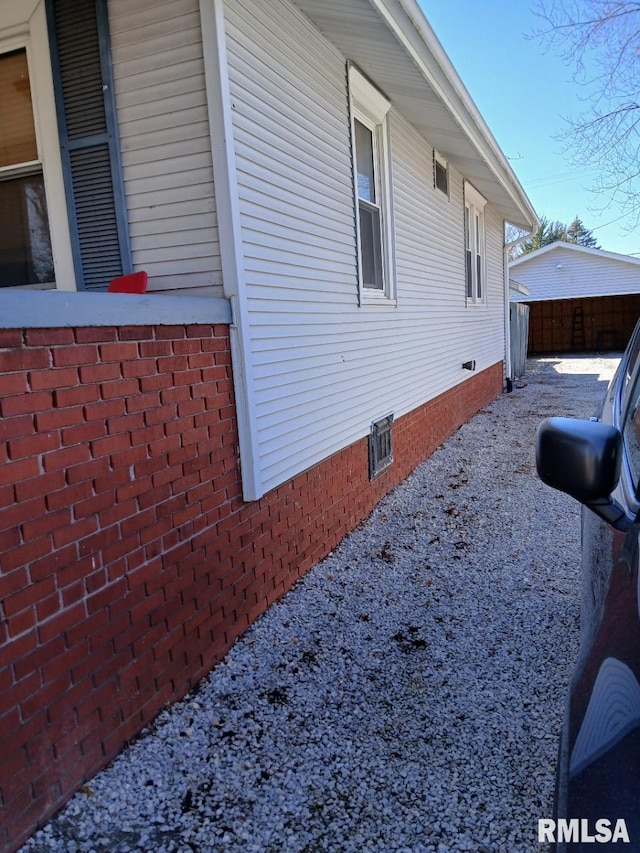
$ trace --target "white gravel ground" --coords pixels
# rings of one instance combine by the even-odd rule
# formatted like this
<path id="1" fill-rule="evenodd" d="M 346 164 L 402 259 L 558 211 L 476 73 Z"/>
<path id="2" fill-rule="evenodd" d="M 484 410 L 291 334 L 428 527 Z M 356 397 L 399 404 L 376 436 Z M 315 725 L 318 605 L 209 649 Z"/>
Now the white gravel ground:
<path id="1" fill-rule="evenodd" d="M 557 740 L 566 685 L 577 650 L 579 598 L 579 508 L 573 501 L 543 486 L 535 476 L 534 433 L 541 419 L 554 414 L 589 417 L 617 363 L 617 358 L 538 359 L 529 363 L 524 385 L 486 407 L 377 507 L 372 515 L 249 631 L 197 690 L 166 713 L 23 847 L 24 852 L 263 853 L 377 852 L 382 853 L 518 853 L 537 850 L 537 819 L 550 816 Z"/>

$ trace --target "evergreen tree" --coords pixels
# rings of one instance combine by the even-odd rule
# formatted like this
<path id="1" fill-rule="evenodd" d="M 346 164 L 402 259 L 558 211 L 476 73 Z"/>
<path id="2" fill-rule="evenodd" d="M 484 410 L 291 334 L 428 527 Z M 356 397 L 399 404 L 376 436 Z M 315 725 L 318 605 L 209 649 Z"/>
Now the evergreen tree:
<path id="1" fill-rule="evenodd" d="M 526 254 L 537 250 L 548 244 L 558 241 L 567 241 L 567 226 L 559 221 L 551 222 L 547 217 L 542 216 L 540 220 L 540 225 L 534 235 L 523 243 L 521 254 Z"/>
<path id="2" fill-rule="evenodd" d="M 577 215 L 568 227 L 566 231 L 566 241 L 588 247 L 599 249 L 600 247 L 592 233 L 592 231 L 586 228 Z"/>
<path id="3" fill-rule="evenodd" d="M 577 215 L 569 226 L 557 220 L 551 221 L 543 215 L 540 220 L 540 225 L 534 235 L 520 245 L 517 256 L 530 253 L 556 241 L 561 241 L 598 249 L 600 248 L 591 230 L 587 229 Z"/>

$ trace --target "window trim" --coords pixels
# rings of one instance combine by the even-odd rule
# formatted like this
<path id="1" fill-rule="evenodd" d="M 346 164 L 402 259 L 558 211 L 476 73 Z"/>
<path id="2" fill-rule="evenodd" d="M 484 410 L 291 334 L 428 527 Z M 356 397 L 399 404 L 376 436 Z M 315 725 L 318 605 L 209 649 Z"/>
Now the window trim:
<path id="1" fill-rule="evenodd" d="M 466 306 L 485 306 L 487 302 L 486 227 L 484 210 L 488 201 L 466 180 L 463 187 L 464 215 L 465 287 Z M 471 251 L 471 268 L 468 264 L 468 255 Z M 478 277 L 478 267 L 480 273 Z"/>
<path id="2" fill-rule="evenodd" d="M 26 170 L 37 168 L 42 171 L 49 216 L 49 228 L 55 276 L 55 283 L 27 285 L 15 285 L 18 290 L 76 290 L 75 277 L 64 195 L 64 188 L 52 80 L 46 14 L 43 4 L 39 4 L 32 15 L 25 10 L 23 20 L 12 20 L 6 28 L 0 29 L 0 52 L 4 53 L 26 48 L 38 160 L 31 163 L 19 164 Z"/>
<path id="3" fill-rule="evenodd" d="M 391 103 L 352 65 L 348 63 L 348 76 L 352 165 L 355 227 L 357 258 L 358 297 L 360 305 L 396 305 L 396 287 L 391 178 L 391 158 L 388 117 Z M 356 119 L 372 132 L 374 155 L 374 177 L 380 215 L 380 231 L 382 279 L 383 289 L 365 287 L 362 278 L 362 264 L 359 208 L 360 200 L 358 196 L 355 127 Z"/>

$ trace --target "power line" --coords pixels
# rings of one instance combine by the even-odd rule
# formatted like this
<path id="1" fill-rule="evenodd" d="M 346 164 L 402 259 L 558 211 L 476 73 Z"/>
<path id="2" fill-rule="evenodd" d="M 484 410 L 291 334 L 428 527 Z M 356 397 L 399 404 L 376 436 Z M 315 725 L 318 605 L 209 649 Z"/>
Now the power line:
<path id="1" fill-rule="evenodd" d="M 598 230 L 612 224 L 614 224 L 626 218 L 628 218 L 629 214 L 624 214 L 608 222 L 599 225 L 593 226 L 595 227 L 588 229 L 592 231 Z M 640 253 L 633 253 L 635 254 L 640 254 Z M 629 254 L 631 253 L 626 253 Z"/>
<path id="2" fill-rule="evenodd" d="M 596 174 L 595 170 L 588 169 L 586 170 L 577 170 L 567 171 L 553 175 L 543 176 L 529 180 L 523 179 L 523 183 L 528 187 L 533 188 L 541 188 L 547 186 L 552 186 L 556 184 L 569 182 L 575 180 L 584 179 Z"/>

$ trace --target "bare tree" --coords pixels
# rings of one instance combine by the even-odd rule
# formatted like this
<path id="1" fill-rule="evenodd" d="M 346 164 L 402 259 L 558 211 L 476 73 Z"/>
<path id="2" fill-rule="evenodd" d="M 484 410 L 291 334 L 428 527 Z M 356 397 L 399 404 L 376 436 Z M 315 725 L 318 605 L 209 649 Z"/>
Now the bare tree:
<path id="1" fill-rule="evenodd" d="M 615 206 L 637 226 L 640 222 L 640 4 L 629 0 L 539 0 L 535 13 L 545 22 L 534 34 L 547 49 L 559 49 L 562 59 L 573 71 L 573 77 L 584 89 L 584 108 L 579 116 L 567 117 L 568 129 L 562 137 L 577 164 L 595 166 L 600 170 L 593 189 L 602 195 L 603 208 Z"/>
<path id="2" fill-rule="evenodd" d="M 504 242 L 507 249 L 507 257 L 509 262 L 514 260 L 522 253 L 521 244 L 529 233 L 525 230 L 508 222 L 505 222 L 504 231 Z"/>

